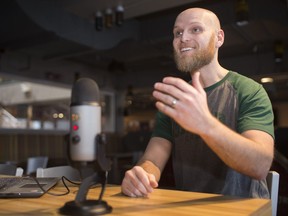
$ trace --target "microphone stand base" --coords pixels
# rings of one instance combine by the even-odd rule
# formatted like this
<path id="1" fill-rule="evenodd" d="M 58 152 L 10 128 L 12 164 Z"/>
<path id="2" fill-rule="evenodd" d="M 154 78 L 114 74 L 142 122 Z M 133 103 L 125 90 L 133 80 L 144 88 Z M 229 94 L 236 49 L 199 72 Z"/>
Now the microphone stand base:
<path id="1" fill-rule="evenodd" d="M 97 215 L 101 215 L 109 213 L 113 212 L 112 211 L 112 207 L 109 205 L 108 205 L 106 201 L 100 200 L 86 200 L 82 202 L 74 201 L 72 201 L 66 202 L 64 206 L 59 209 L 60 213 L 66 215 L 76 215 L 78 216 L 83 215 L 88 216 Z"/>

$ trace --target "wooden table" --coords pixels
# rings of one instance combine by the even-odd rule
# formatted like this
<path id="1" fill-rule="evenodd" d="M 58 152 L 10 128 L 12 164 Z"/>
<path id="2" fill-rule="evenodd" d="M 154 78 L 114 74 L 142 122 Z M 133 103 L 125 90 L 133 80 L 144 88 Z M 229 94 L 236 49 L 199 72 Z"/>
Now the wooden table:
<path id="1" fill-rule="evenodd" d="M 271 215 L 271 201 L 266 199 L 248 199 L 211 194 L 188 192 L 172 190 L 156 189 L 148 198 L 132 198 L 121 195 L 119 186 L 107 186 L 104 196 L 104 200 L 113 207 L 112 213 L 106 215 L 141 216 L 141 215 L 150 216 L 167 216 L 171 215 L 175 216 L 188 215 L 211 215 L 215 216 L 219 215 L 223 216 L 254 215 Z M 41 198 L 4 199 L 0 199 L 0 215 L 35 215 L 39 216 L 46 215 L 60 215 L 59 210 L 66 202 L 74 200 L 78 189 L 78 187 L 69 187 L 71 191 L 70 194 L 63 196 L 54 196 L 47 194 L 43 195 Z M 88 199 L 97 199 L 99 195 L 100 187 L 89 189 Z M 65 188 L 61 186 L 57 186 L 49 192 L 57 193 L 64 192 Z"/>

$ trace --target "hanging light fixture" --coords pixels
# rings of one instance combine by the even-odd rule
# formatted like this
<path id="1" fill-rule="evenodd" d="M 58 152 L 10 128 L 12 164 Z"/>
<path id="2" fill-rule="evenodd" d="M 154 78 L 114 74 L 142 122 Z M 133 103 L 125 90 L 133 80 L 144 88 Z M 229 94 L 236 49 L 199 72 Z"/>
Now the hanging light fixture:
<path id="1" fill-rule="evenodd" d="M 101 11 L 99 9 L 95 14 L 95 28 L 98 32 L 99 31 L 103 30 L 103 15 Z"/>
<path id="2" fill-rule="evenodd" d="M 113 7 L 109 7 L 107 8 L 102 12 L 99 10 L 96 12 L 94 17 L 95 27 L 96 30 L 99 31 L 103 30 L 105 28 L 110 28 L 112 27 L 114 23 L 118 26 L 119 26 L 123 25 L 124 19 L 124 7 L 120 4 L 118 4 L 115 8 L 114 12 L 111 8 Z"/>
<path id="3" fill-rule="evenodd" d="M 285 51 L 284 42 L 281 40 L 276 40 L 274 43 L 274 50 L 275 62 L 278 63 L 282 62 L 284 53 Z"/>
<path id="4" fill-rule="evenodd" d="M 118 5 L 116 8 L 116 10 L 115 14 L 116 14 L 115 18 L 115 22 L 117 26 L 121 26 L 123 24 L 124 20 L 124 7 L 122 5 Z"/>
<path id="5" fill-rule="evenodd" d="M 113 12 L 111 8 L 107 8 L 105 12 L 105 27 L 107 28 L 111 28 L 113 25 Z"/>
<path id="6" fill-rule="evenodd" d="M 249 7 L 247 1 L 248 0 L 237 0 L 236 5 L 236 23 L 238 26 L 242 26 L 248 24 L 249 22 Z"/>

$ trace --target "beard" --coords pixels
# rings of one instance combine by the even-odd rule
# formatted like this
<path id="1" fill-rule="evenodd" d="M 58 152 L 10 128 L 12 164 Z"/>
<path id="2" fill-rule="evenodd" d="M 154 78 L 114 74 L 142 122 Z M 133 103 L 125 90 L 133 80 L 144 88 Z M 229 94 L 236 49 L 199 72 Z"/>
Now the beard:
<path id="1" fill-rule="evenodd" d="M 197 71 L 203 67 L 203 66 L 207 65 L 211 62 L 214 57 L 215 51 L 214 36 L 213 34 L 210 38 L 209 42 L 207 47 L 198 51 L 197 50 L 194 54 L 187 56 L 183 56 L 179 55 L 175 49 L 174 47 L 174 59 L 178 69 L 179 70 L 186 73 L 193 73 Z"/>

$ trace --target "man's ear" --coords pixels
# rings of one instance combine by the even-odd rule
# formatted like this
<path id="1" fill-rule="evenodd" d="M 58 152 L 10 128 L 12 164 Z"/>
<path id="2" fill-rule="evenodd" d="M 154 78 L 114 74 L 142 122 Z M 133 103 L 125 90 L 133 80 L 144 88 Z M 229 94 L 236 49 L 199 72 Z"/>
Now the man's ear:
<path id="1" fill-rule="evenodd" d="M 221 28 L 217 33 L 217 40 L 216 47 L 218 48 L 222 46 L 224 42 L 224 32 Z"/>

